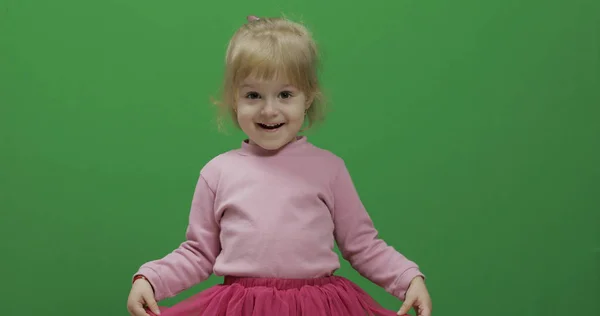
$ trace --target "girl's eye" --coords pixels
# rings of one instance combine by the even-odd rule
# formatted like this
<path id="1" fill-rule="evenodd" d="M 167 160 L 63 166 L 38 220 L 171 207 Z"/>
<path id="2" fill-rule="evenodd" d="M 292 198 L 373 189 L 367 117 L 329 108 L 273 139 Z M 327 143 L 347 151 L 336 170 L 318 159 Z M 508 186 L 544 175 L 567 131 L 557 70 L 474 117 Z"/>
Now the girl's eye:
<path id="1" fill-rule="evenodd" d="M 246 94 L 246 98 L 251 99 L 256 99 L 260 98 L 260 95 L 258 93 L 254 92 L 250 92 Z"/>
<path id="2" fill-rule="evenodd" d="M 289 91 L 284 91 L 280 93 L 280 98 L 285 99 L 291 98 L 292 97 L 292 93 Z"/>

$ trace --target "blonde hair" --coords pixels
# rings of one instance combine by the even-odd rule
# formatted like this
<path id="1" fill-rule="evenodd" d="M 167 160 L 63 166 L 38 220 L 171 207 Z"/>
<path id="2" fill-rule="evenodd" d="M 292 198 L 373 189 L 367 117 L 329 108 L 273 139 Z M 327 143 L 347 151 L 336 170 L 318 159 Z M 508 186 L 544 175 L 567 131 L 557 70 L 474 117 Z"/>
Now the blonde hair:
<path id="1" fill-rule="evenodd" d="M 323 95 L 318 78 L 318 70 L 319 62 L 317 46 L 308 30 L 301 24 L 282 18 L 261 18 L 250 21 L 239 28 L 230 40 L 226 53 L 224 77 L 222 87 L 222 101 L 216 103 L 220 110 L 219 127 L 222 127 L 223 117 L 230 116 L 235 126 L 239 128 L 235 111 L 239 84 L 250 75 L 260 80 L 279 78 L 286 78 L 292 84 L 305 93 L 308 99 L 312 102 L 307 110 L 308 129 L 314 124 L 323 121 L 325 116 L 325 108 Z"/>

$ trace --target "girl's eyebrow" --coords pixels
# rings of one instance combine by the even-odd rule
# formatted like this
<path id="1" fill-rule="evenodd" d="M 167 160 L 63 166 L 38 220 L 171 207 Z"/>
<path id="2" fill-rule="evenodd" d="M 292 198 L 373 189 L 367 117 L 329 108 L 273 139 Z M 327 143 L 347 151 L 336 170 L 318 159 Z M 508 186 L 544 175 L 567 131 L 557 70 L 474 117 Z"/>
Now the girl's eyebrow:
<path id="1" fill-rule="evenodd" d="M 280 89 L 296 89 L 296 88 L 293 84 L 289 84 L 287 83 L 280 86 Z M 254 89 L 256 88 L 255 86 L 251 84 L 245 83 L 240 86 L 241 89 L 246 88 L 250 88 Z"/>

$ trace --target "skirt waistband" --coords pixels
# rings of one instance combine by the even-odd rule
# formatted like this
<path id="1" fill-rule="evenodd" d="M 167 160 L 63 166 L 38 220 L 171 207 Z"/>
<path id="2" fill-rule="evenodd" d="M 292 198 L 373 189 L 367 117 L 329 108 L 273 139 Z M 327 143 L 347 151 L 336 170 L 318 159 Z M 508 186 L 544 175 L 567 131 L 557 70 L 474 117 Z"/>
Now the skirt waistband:
<path id="1" fill-rule="evenodd" d="M 335 283 L 341 281 L 343 277 L 333 276 L 328 276 L 313 278 L 301 279 L 279 278 L 244 277 L 226 276 L 225 275 L 223 285 L 239 285 L 243 287 L 268 287 L 275 288 L 279 290 L 296 289 L 305 286 L 321 286 Z"/>

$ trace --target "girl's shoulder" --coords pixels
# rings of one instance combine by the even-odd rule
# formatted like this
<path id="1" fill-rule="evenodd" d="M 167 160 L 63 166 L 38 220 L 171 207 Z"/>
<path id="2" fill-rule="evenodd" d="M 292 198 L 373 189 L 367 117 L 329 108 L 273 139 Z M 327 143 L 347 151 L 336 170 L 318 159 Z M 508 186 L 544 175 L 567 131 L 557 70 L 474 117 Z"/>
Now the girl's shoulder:
<path id="1" fill-rule="evenodd" d="M 208 160 L 200 170 L 200 174 L 206 179 L 210 179 L 215 178 L 225 169 L 229 166 L 234 165 L 238 159 L 239 155 L 236 154 L 236 150 L 231 150 L 226 152 L 219 154 Z"/>

